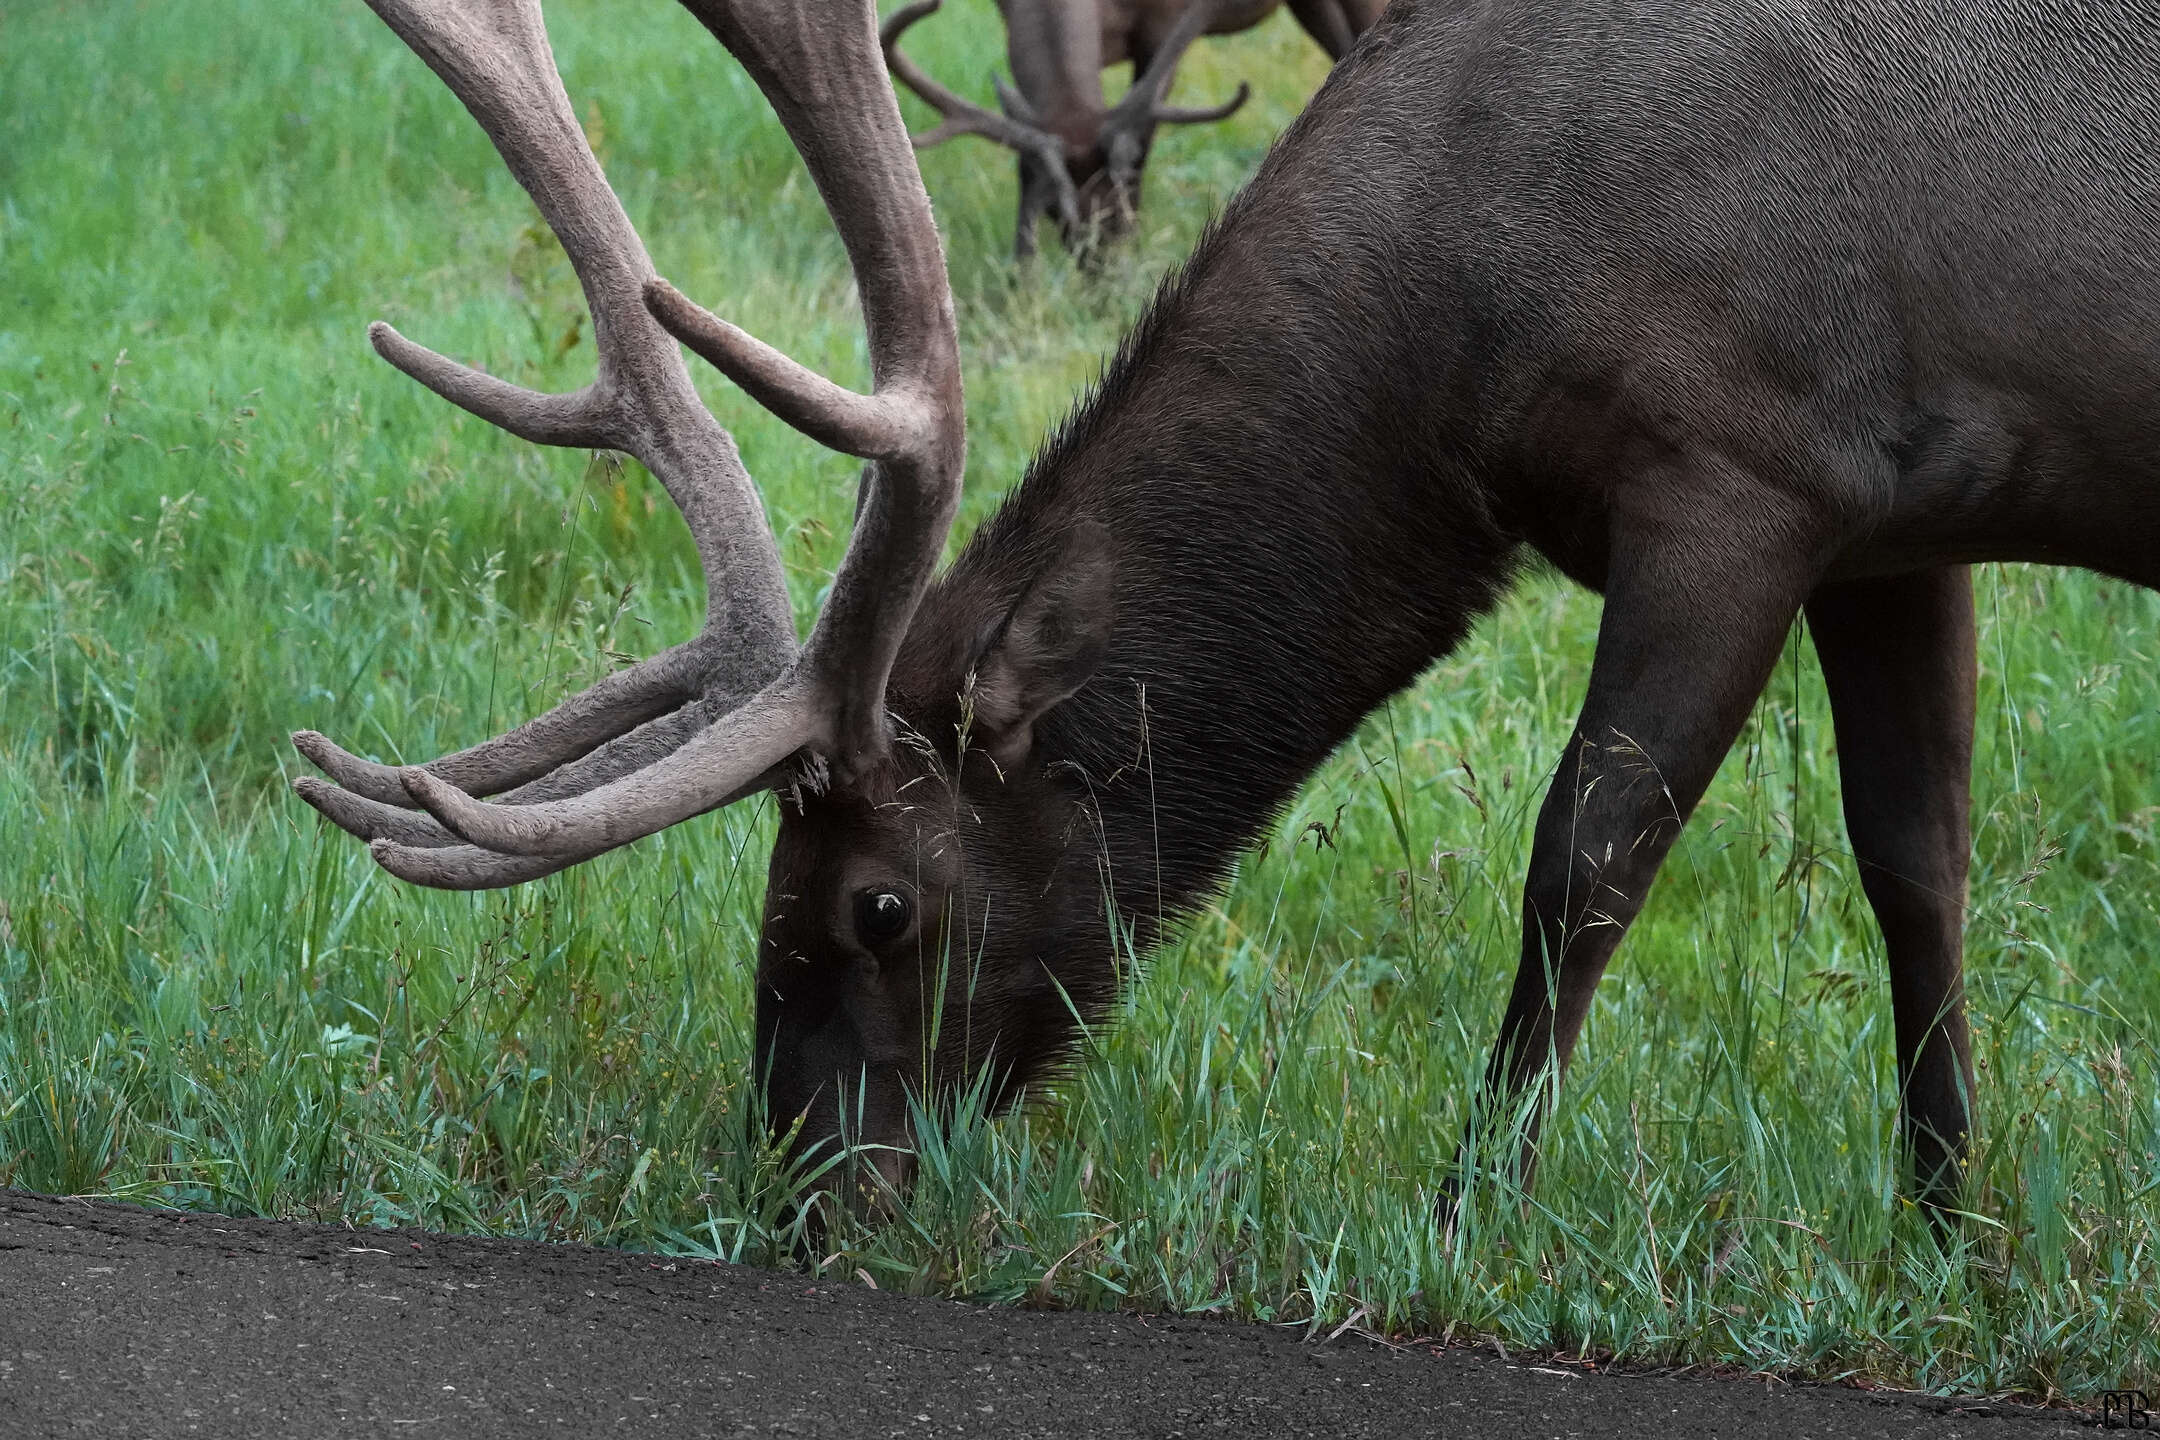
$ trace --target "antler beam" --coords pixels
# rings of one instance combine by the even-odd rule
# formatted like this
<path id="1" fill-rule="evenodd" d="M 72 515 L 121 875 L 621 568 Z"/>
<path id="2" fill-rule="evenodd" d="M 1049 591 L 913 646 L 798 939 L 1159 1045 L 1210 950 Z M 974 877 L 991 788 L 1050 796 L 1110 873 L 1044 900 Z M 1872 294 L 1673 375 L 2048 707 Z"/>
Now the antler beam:
<path id="1" fill-rule="evenodd" d="M 776 783 L 799 755 L 850 767 L 870 762 L 887 744 L 883 686 L 956 509 L 965 451 L 957 339 L 938 237 L 883 66 L 874 10 L 864 3 L 842 18 L 774 0 L 683 0 L 686 7 L 746 66 L 786 127 L 835 219 L 857 279 L 872 354 L 873 394 L 850 393 L 694 304 L 661 280 L 579 130 L 551 54 L 537 0 L 368 0 L 371 6 L 465 103 L 564 245 L 592 310 L 600 373 L 590 387 L 566 396 L 529 391 L 445 358 L 377 324 L 370 335 L 383 357 L 453 403 L 535 443 L 616 448 L 637 456 L 661 481 L 689 524 L 708 582 L 708 616 L 699 637 L 605 679 L 514 731 L 420 767 L 388 767 L 354 757 L 312 731 L 294 742 L 335 784 L 302 777 L 294 788 L 328 818 L 365 839 L 384 868 L 420 884 L 477 889 L 532 880 Z M 797 653 L 777 548 L 731 438 L 699 401 L 672 336 L 678 335 L 777 415 L 816 440 L 870 461 L 855 529 L 824 612 Z"/>

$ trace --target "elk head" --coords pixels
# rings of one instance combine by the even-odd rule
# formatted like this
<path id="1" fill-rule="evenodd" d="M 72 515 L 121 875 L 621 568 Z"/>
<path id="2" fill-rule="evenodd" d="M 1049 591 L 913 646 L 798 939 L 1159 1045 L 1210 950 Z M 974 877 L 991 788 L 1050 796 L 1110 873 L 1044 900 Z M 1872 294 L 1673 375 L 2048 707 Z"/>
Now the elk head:
<path id="1" fill-rule="evenodd" d="M 877 765 L 815 791 L 800 786 L 785 794 L 770 868 L 757 987 L 757 1060 L 766 1070 L 767 1109 L 777 1124 L 803 1118 L 798 1151 L 836 1135 L 876 1147 L 865 1152 L 890 1183 L 906 1183 L 910 1098 L 940 1105 L 974 1085 L 992 1113 L 1013 1101 L 1114 993 L 1116 968 L 1094 820 L 1084 779 L 1041 762 L 1034 742 L 1037 723 L 1087 682 L 1104 650 L 1113 614 L 1113 564 L 1107 531 L 1086 521 L 1059 537 L 1034 573 L 977 574 L 941 583 L 911 629 L 887 691 L 896 740 Z"/>
<path id="2" fill-rule="evenodd" d="M 1105 107 L 1101 88 L 1099 20 L 1090 6 L 1074 6 L 1069 21 L 1090 31 L 1054 58 L 1020 53 L 1042 38 L 1014 28 L 1009 37 L 1016 74 L 1034 77 L 1034 95 L 994 77 L 1000 111 L 990 111 L 958 97 L 929 76 L 898 46 L 902 33 L 941 6 L 943 0 L 914 0 L 887 20 L 881 35 L 886 62 L 893 75 L 944 118 L 936 128 L 913 139 L 919 150 L 967 133 L 1003 143 L 1018 155 L 1019 191 L 1014 253 L 1023 258 L 1035 252 L 1035 228 L 1041 216 L 1051 214 L 1069 251 L 1085 257 L 1100 243 L 1115 242 L 1132 231 L 1140 204 L 1142 172 L 1158 125 L 1221 121 L 1242 106 L 1251 91 L 1243 82 L 1230 100 L 1211 108 L 1182 108 L 1163 103 L 1185 49 L 1207 28 L 1215 13 L 1215 0 L 1192 0 L 1118 103 Z"/>
<path id="3" fill-rule="evenodd" d="M 1100 886 L 1086 857 L 1084 801 L 1028 764 L 1033 723 L 1086 679 L 1107 628 L 1109 553 L 1100 528 L 1082 523 L 1011 587 L 993 625 L 916 641 L 895 671 L 959 499 L 964 453 L 962 393 L 953 313 L 937 231 L 881 56 L 873 6 L 804 9 L 792 0 L 682 0 L 754 77 L 796 145 L 840 231 L 859 285 L 875 383 L 869 396 L 842 389 L 691 302 L 660 278 L 580 131 L 555 66 L 537 0 L 368 0 L 473 113 L 561 241 L 594 317 L 598 378 L 572 395 L 537 394 L 461 365 L 374 324 L 370 339 L 384 359 L 465 410 L 535 443 L 627 451 L 651 469 L 688 522 L 708 583 L 708 618 L 696 638 L 617 673 L 508 733 L 420 766 L 391 767 L 356 758 L 313 731 L 293 743 L 328 779 L 298 778 L 294 789 L 327 818 L 367 841 L 381 867 L 414 884 L 471 891 L 529 882 L 760 790 L 784 795 L 757 986 L 757 1065 L 777 1129 L 798 1126 L 802 1151 L 841 1137 L 883 1146 L 888 1176 L 902 1172 L 908 1098 L 982 1074 L 1003 1099 L 1029 1077 L 1001 1061 L 1045 1026 L 1071 1035 L 1070 1007 L 1054 976 L 1023 953 L 1045 936 L 1001 926 L 1007 958 L 989 982 L 986 916 L 1027 912 L 1058 933 L 1101 920 Z M 822 614 L 798 649 L 773 536 L 732 440 L 695 394 L 678 339 L 807 436 L 865 460 L 854 530 Z M 1046 898 L 1038 855 L 1069 851 Z"/>

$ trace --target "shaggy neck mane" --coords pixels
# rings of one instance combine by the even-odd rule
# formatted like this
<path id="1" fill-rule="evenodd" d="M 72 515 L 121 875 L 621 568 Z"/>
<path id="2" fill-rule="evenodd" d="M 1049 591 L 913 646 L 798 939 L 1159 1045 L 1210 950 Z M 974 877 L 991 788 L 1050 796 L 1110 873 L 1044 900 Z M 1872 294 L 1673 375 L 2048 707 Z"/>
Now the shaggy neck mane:
<path id="1" fill-rule="evenodd" d="M 1106 657 L 1089 682 L 1037 726 L 1034 763 L 1092 793 L 1119 913 L 1145 947 L 1164 922 L 1203 903 L 1311 772 L 1379 705 L 1460 640 L 1506 579 L 1513 546 L 1491 517 L 1483 487 L 1431 417 L 1432 356 L 1387 353 L 1411 327 L 1369 313 L 1399 301 L 1388 256 L 1356 254 L 1353 236 L 1323 265 L 1310 242 L 1270 244 L 1296 214 L 1262 227 L 1236 214 L 1272 204 L 1256 183 L 1160 292 L 1104 374 L 927 598 L 913 634 L 971 637 L 1003 613 L 1058 556 L 1062 541 L 1081 520 L 1098 520 L 1114 538 L 1116 617 Z"/>

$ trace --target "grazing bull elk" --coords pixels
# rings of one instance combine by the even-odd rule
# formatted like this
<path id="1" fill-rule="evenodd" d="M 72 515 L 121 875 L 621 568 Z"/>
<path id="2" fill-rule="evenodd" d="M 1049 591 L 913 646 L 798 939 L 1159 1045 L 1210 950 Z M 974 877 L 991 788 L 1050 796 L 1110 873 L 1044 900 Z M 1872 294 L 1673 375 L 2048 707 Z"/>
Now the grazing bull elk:
<path id="1" fill-rule="evenodd" d="M 1017 152 L 1019 178 L 1015 254 L 1034 254 L 1036 224 L 1045 213 L 1054 217 L 1067 248 L 1081 254 L 1097 241 L 1116 241 L 1131 232 L 1140 201 L 1142 173 L 1158 125 L 1219 121 L 1239 109 L 1250 93 L 1242 83 L 1231 99 L 1212 108 L 1188 109 L 1164 104 L 1183 52 L 1202 33 L 1227 34 L 1249 29 L 1276 11 L 1282 0 L 1000 0 L 1014 85 L 996 81 L 999 112 L 964 101 L 931 78 L 898 47 L 902 32 L 939 8 L 943 0 L 916 0 L 894 14 L 881 32 L 886 60 L 893 75 L 942 116 L 942 124 L 914 141 L 922 149 L 966 133 L 989 138 Z M 1385 0 L 1290 0 L 1292 14 L 1335 60 L 1377 19 Z M 1134 84 L 1114 106 L 1105 102 L 1101 71 L 1127 61 L 1133 65 Z"/>
<path id="2" fill-rule="evenodd" d="M 804 1119 L 800 1143 L 884 1142 L 889 1179 L 905 1179 L 908 1099 L 981 1079 L 1007 1103 L 1070 1047 L 1118 986 L 1117 935 L 1142 952 L 1207 896 L 1309 773 L 1376 707 L 1456 645 L 1533 551 L 1606 597 L 1587 698 L 1534 831 L 1519 969 L 1487 1078 L 1495 1102 L 1566 1062 L 1602 973 L 1668 848 L 1749 712 L 1797 615 L 1808 617 L 1834 710 L 1851 844 L 1886 941 L 1906 1129 L 1923 1194 L 1946 1200 L 1960 1177 L 1972 1076 L 1960 980 L 1975 668 L 1970 563 L 2045 560 L 2160 584 L 2160 28 L 2131 0 L 1852 0 L 1816 7 L 1764 0 L 1685 10 L 1627 0 L 1398 3 L 1336 71 L 948 573 L 932 578 L 962 477 L 961 379 L 939 245 L 866 8 L 684 0 L 764 88 L 826 199 L 858 275 L 876 386 L 851 394 L 694 305 L 658 278 L 574 123 L 533 0 L 370 0 L 471 108 L 564 242 L 596 316 L 599 378 L 576 395 L 540 396 L 454 364 L 377 325 L 376 349 L 443 397 L 536 443 L 628 450 L 650 466 L 688 518 L 710 580 L 710 619 L 697 639 L 610 677 L 518 730 L 421 767 L 381 767 L 303 731 L 295 742 L 335 783 L 300 779 L 299 792 L 409 882 L 464 890 L 528 882 L 769 786 L 784 794 L 756 980 L 758 1066 L 776 1122 Z M 812 438 L 867 460 L 855 530 L 823 613 L 797 650 L 773 542 L 728 436 L 698 403 L 672 336 Z"/>

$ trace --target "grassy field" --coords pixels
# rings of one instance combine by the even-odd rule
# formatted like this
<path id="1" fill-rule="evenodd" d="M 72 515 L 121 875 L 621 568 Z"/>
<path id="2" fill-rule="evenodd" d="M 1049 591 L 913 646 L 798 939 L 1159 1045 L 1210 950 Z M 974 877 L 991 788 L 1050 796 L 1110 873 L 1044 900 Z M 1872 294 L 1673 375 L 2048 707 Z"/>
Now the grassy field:
<path id="1" fill-rule="evenodd" d="M 377 755 L 423 756 L 466 743 L 695 628 L 701 586 L 682 526 L 636 466 L 514 443 L 421 392 L 367 352 L 369 318 L 539 386 L 582 384 L 593 363 L 574 280 L 473 124 L 360 4 L 77 3 L 0 10 L 0 1183 L 268 1215 L 344 1217 L 784 1261 L 786 1191 L 744 1126 L 747 996 L 770 807 L 714 815 L 524 890 L 468 897 L 399 888 L 286 792 L 288 730 L 312 726 Z M 825 1271 L 894 1288 L 1063 1304 L 1214 1310 L 1332 1333 L 1342 1326 L 1946 1388 L 2073 1396 L 2160 1378 L 2160 835 L 2160 599 L 2079 574 L 1986 570 L 1970 958 L 1981 1073 L 1981 1152 L 1968 1242 L 1943 1255 L 1897 1192 L 1894 1074 L 1879 945 L 1844 847 L 1826 702 L 1801 635 L 1604 986 L 1530 1203 L 1482 1194 L 1447 1247 L 1427 1219 L 1510 977 L 1528 822 L 1585 680 L 1597 600 L 1538 579 L 1322 771 L 1219 904 L 1158 961 L 1090 1062 L 1030 1113 L 932 1137 L 921 1185 L 898 1224 L 842 1238 Z M 848 383 L 867 368 L 839 244 L 755 89 L 674 6 L 559 4 L 553 30 L 574 101 L 662 270 L 695 297 Z M 968 527 L 1014 478 L 1145 297 L 1324 74 L 1321 56 L 1284 17 L 1198 50 L 1179 89 L 1192 102 L 1251 77 L 1258 96 L 1232 123 L 1167 133 L 1152 164 L 1144 242 L 1102 278 L 1010 265 L 1011 165 L 972 141 L 924 157 L 953 269 L 971 398 Z M 762 485 L 805 621 L 844 543 L 854 465 L 816 450 L 705 370 L 699 380 Z M 984 100 L 1001 41 L 990 0 L 956 0 L 914 46 L 947 81 Z"/>

